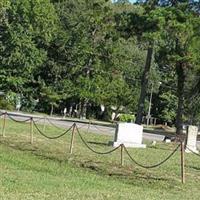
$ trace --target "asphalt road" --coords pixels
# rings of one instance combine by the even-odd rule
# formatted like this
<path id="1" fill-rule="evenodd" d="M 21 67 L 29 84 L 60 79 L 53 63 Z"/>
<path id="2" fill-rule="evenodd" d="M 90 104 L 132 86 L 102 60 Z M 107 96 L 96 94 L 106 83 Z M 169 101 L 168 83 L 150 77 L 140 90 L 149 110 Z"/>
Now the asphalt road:
<path id="1" fill-rule="evenodd" d="M 22 121 L 31 118 L 29 117 L 33 117 L 34 120 L 41 124 L 47 124 L 54 125 L 59 127 L 68 128 L 73 125 L 74 121 L 67 121 L 61 118 L 46 117 L 39 115 L 34 115 L 26 114 L 15 112 L 8 112 L 8 116 L 9 116 L 16 120 Z M 114 135 L 112 136 L 114 137 L 115 132 L 115 128 L 113 127 L 108 127 L 104 125 L 90 124 L 83 122 L 77 122 L 76 120 L 76 123 L 79 129 L 82 129 L 86 131 L 92 132 L 98 134 Z M 163 135 L 143 132 L 143 139 L 144 139 L 152 141 L 163 141 L 164 137 Z M 5 111 L 0 111 L 3 112 Z"/>
<path id="2" fill-rule="evenodd" d="M 8 115 L 11 117 L 16 120 L 22 121 L 27 119 L 31 117 L 38 123 L 42 124 L 46 123 L 45 124 L 53 125 L 59 127 L 68 128 L 74 124 L 74 122 L 76 123 L 78 128 L 81 130 L 92 132 L 97 134 L 101 134 L 112 135 L 114 138 L 115 131 L 115 127 L 109 127 L 104 125 L 106 124 L 101 125 L 97 124 L 89 124 L 85 122 L 73 121 L 73 120 L 68 121 L 61 118 L 57 118 L 46 116 L 46 117 L 39 115 L 33 115 L 15 112 L 8 112 Z M 165 136 L 163 135 L 151 133 L 143 132 L 143 139 L 151 141 L 163 141 L 163 140 Z M 200 141 L 198 141 L 197 144 L 200 148 Z M 1 112 L 5 112 L 3 111 L 1 110 Z M 9 118 L 8 116 L 6 117 Z"/>

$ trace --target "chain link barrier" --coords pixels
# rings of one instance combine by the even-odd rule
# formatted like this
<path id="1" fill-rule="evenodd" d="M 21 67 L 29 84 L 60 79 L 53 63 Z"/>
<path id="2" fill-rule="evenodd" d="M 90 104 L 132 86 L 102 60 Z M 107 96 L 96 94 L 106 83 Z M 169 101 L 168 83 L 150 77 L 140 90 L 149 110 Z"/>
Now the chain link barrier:
<path id="1" fill-rule="evenodd" d="M 124 149 L 124 150 L 130 159 L 132 161 L 137 165 L 143 168 L 149 169 L 151 168 L 155 168 L 163 164 L 171 158 L 177 151 L 181 145 L 181 144 L 178 145 L 173 151 L 173 152 L 168 155 L 165 159 L 160 162 L 156 164 L 147 166 L 148 165 L 144 165 L 136 161 L 130 154 L 126 147 L 122 144 L 120 144 L 120 145 L 111 150 L 104 152 L 100 152 L 95 150 L 91 147 L 90 147 L 88 143 L 81 134 L 78 127 L 75 122 L 69 129 L 68 129 L 59 135 L 57 136 L 52 137 L 47 135 L 41 131 L 39 127 L 37 126 L 36 122 L 41 120 L 45 118 L 43 118 L 36 120 L 35 120 L 31 117 L 28 119 L 21 121 L 23 120 L 17 120 L 12 117 L 7 113 L 6 112 L 4 113 L 0 113 L 0 116 L 7 114 L 10 119 L 16 122 L 21 123 L 27 122 L 31 120 L 33 120 L 33 123 L 38 132 L 43 136 L 49 139 L 57 139 L 62 137 L 66 134 L 67 134 L 74 126 L 81 140 L 88 149 L 94 153 L 102 155 L 109 154 L 115 151 L 121 147 L 121 145 L 123 145 Z M 187 147 L 186 148 L 194 154 L 200 157 L 200 154 L 196 153 Z M 57 128 L 59 128 L 54 124 L 47 118 L 46 118 L 50 124 Z M 89 123 L 88 125 L 88 129 L 93 124 Z M 98 129 L 98 127 L 94 125 L 93 126 Z M 83 127 L 82 125 L 81 129 Z"/>
<path id="2" fill-rule="evenodd" d="M 192 153 L 197 156 L 200 157 L 200 154 L 195 152 L 186 146 L 186 150 L 187 149 Z"/>
<path id="3" fill-rule="evenodd" d="M 99 128 L 97 125 L 91 124 L 91 126 L 93 126 L 98 130 L 104 132 L 114 133 L 113 132 L 113 130 L 109 130 L 105 128 L 103 131 L 103 128 Z M 110 128 L 109 126 L 108 128 Z M 113 128 L 114 128 L 114 127 L 113 126 Z"/>
<path id="4" fill-rule="evenodd" d="M 34 121 L 37 122 L 44 120 L 46 118 L 40 118 L 36 119 L 35 120 L 33 116 Z"/>
<path id="5" fill-rule="evenodd" d="M 163 164 L 172 157 L 179 148 L 181 145 L 180 143 L 174 150 L 174 151 L 167 156 L 164 160 L 156 164 L 148 166 L 141 164 L 134 159 L 130 154 L 125 146 L 124 145 L 124 149 L 127 154 L 132 161 L 137 165 L 143 168 L 149 169 L 151 168 L 155 168 Z"/>
<path id="6" fill-rule="evenodd" d="M 23 120 L 17 120 L 11 116 L 11 115 L 7 113 L 8 118 L 15 122 L 19 123 L 23 123 L 27 122 L 31 120 L 31 118 L 30 118 Z"/>
<path id="7" fill-rule="evenodd" d="M 79 126 L 79 129 L 83 129 L 87 127 L 88 130 L 90 125 L 89 123 L 87 124 L 86 124 Z"/>
<path id="8" fill-rule="evenodd" d="M 112 128 L 111 127 L 107 127 L 107 128 L 103 129 L 104 128 L 99 128 L 98 125 L 93 124 L 92 122 L 88 122 L 87 124 L 80 126 L 79 125 L 79 129 L 86 129 L 87 127 L 87 132 L 86 130 L 87 134 L 90 130 L 90 128 L 91 130 L 93 126 L 95 129 L 100 131 L 109 133 L 113 133 L 114 130 L 110 130 L 106 129 L 108 128 Z M 113 128 L 115 128 L 114 126 Z"/>
<path id="9" fill-rule="evenodd" d="M 33 119 L 33 123 L 36 128 L 41 135 L 49 139 L 57 139 L 62 137 L 70 131 L 74 125 L 74 124 L 68 129 L 59 135 L 57 136 L 53 136 L 55 137 L 48 136 L 40 130 L 35 121 Z"/>
<path id="10" fill-rule="evenodd" d="M 46 119 L 50 124 L 51 125 L 56 128 L 62 130 L 60 129 L 64 129 L 56 125 L 48 118 L 43 118 Z"/>
<path id="11" fill-rule="evenodd" d="M 0 117 L 6 114 L 7 113 L 0 112 Z"/>
<path id="12" fill-rule="evenodd" d="M 80 137 L 82 142 L 83 142 L 86 147 L 94 153 L 102 155 L 109 154 L 115 151 L 119 148 L 122 146 L 120 145 L 117 147 L 109 151 L 105 152 L 100 152 L 95 150 L 89 146 L 87 142 L 83 137 L 80 132 L 77 126 L 78 125 L 75 125 L 77 132 Z"/>
<path id="13" fill-rule="evenodd" d="M 0 112 L 0 117 L 6 114 L 12 121 L 20 123 L 28 122 L 29 121 L 33 118 L 34 118 L 34 117 L 29 117 L 27 115 L 28 119 L 22 120 L 17 120 L 13 117 L 11 116 L 15 116 L 17 115 L 13 115 L 6 112 Z M 35 122 L 40 122 L 38 121 L 44 120 L 44 116 L 43 118 L 40 118 L 36 117 L 37 118 L 39 119 L 35 120 L 37 119 L 34 119 Z M 20 116 L 19 114 L 19 117 L 27 117 L 25 116 Z"/>

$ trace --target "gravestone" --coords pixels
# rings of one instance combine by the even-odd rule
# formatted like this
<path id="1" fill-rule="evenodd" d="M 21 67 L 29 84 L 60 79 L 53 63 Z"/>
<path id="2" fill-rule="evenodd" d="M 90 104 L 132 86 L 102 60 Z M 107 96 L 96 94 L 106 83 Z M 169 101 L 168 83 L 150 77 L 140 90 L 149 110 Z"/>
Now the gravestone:
<path id="1" fill-rule="evenodd" d="M 115 131 L 115 136 L 113 144 L 114 147 L 120 146 L 118 145 L 123 144 L 127 147 L 133 147 L 144 148 L 147 146 L 143 144 L 142 143 L 143 127 L 139 125 L 132 123 L 119 123 L 118 125 L 117 123 L 116 133 Z"/>
<path id="2" fill-rule="evenodd" d="M 198 153 L 197 146 L 197 141 L 198 127 L 196 126 L 188 126 L 187 129 L 186 137 L 185 146 L 185 152 L 190 153 L 192 151 L 196 153 Z"/>

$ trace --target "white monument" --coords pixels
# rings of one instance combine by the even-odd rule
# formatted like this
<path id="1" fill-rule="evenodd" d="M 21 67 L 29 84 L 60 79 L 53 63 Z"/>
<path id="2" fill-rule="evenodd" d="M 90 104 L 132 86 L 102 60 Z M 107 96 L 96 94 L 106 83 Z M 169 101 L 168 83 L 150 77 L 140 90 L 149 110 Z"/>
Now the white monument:
<path id="1" fill-rule="evenodd" d="M 113 145 L 115 147 L 120 146 L 118 145 L 123 144 L 127 147 L 144 148 L 146 147 L 146 145 L 142 143 L 143 127 L 140 125 L 139 125 L 132 123 L 119 123 L 117 126 L 115 134 L 115 137 Z"/>
<path id="2" fill-rule="evenodd" d="M 192 152 L 198 153 L 197 146 L 197 141 L 198 127 L 196 126 L 188 126 L 187 129 L 186 137 L 185 148 L 185 152 L 190 153 L 188 152 L 194 151 Z"/>

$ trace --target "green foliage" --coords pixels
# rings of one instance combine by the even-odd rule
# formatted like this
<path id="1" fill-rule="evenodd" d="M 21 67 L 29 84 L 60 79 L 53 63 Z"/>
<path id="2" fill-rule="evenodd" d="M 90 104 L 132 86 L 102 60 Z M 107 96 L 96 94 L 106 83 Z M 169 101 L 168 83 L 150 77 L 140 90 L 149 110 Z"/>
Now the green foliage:
<path id="1" fill-rule="evenodd" d="M 52 116 L 53 112 L 54 107 L 58 107 L 58 104 L 61 98 L 59 94 L 55 91 L 55 88 L 51 86 L 52 87 L 48 86 L 45 86 L 41 88 L 40 98 L 40 102 L 41 100 L 43 104 L 44 102 L 44 108 L 47 108 L 45 109 L 50 110 L 50 113 Z M 48 107 L 49 105 L 49 109 Z"/>
<path id="2" fill-rule="evenodd" d="M 120 114 L 119 119 L 119 121 L 124 122 L 134 122 L 135 120 L 135 115 L 127 114 Z"/>
<path id="3" fill-rule="evenodd" d="M 83 109 L 85 113 L 89 107 L 92 117 L 97 113 L 95 109 L 102 105 L 106 106 L 106 112 L 110 113 L 110 107 L 114 106 L 118 108 L 123 107 L 125 112 L 129 113 L 136 112 L 138 104 L 143 106 L 142 115 L 146 112 L 145 108 L 146 104 L 144 98 L 150 93 L 153 85 L 152 115 L 158 117 L 162 120 L 173 122 L 175 117 L 176 109 L 184 115 L 189 122 L 190 117 L 196 122 L 198 118 L 197 105 L 189 105 L 189 98 L 195 92 L 198 97 L 199 80 L 193 77 L 200 72 L 199 35 L 200 19 L 196 14 L 198 6 L 193 2 L 178 1 L 171 4 L 171 1 L 147 1 L 143 3 L 132 4 L 125 0 L 113 3 L 107 0 L 96 0 L 92 1 L 84 0 L 69 0 L 57 1 L 43 0 L 39 1 L 33 0 L 0 0 L 0 90 L 6 93 L 19 94 L 22 99 L 22 110 L 38 110 L 46 112 L 53 111 L 59 113 L 63 107 L 79 107 L 79 114 Z M 140 86 L 142 82 L 143 98 L 140 99 Z M 177 109 L 177 96 L 180 101 Z M 173 91 L 178 87 L 178 93 Z M 10 104 L 15 105 L 14 99 Z M 146 54 L 146 50 L 152 53 Z M 161 80 L 163 87 L 159 84 Z M 172 105 L 173 100 L 175 105 Z"/>
<path id="4" fill-rule="evenodd" d="M 127 41 L 118 36 L 114 28 L 115 22 L 113 16 L 112 6 L 109 2 L 97 0 L 96 2 L 82 1 L 76 2 L 72 1 L 64 2 L 56 4 L 57 10 L 61 19 L 62 31 L 58 39 L 63 40 L 64 44 L 59 42 L 59 54 L 62 55 L 58 58 L 54 59 L 54 69 L 56 65 L 60 70 L 56 81 L 60 82 L 61 79 L 68 78 L 72 86 L 67 93 L 71 95 L 70 99 L 77 99 L 80 101 L 99 105 L 103 104 L 108 107 L 112 105 L 118 106 L 123 105 L 130 109 L 135 109 L 137 93 L 136 94 L 138 81 L 135 81 L 136 76 L 140 76 L 140 67 L 143 63 L 144 54 L 139 48 L 135 39 L 131 38 Z M 65 67 L 61 68 L 61 59 L 65 59 Z M 68 52 L 68 54 L 62 54 L 63 51 Z M 135 93 L 135 98 L 130 94 Z M 50 80 L 53 81 L 54 77 Z M 81 20 L 79 20 L 81 15 Z"/>
<path id="5" fill-rule="evenodd" d="M 0 89 L 3 89 L 5 92 L 10 90 L 17 93 L 22 93 L 26 96 L 27 89 L 28 85 L 34 85 L 34 72 L 45 62 L 47 58 L 47 54 L 44 48 L 52 39 L 53 36 L 56 29 L 57 20 L 53 5 L 48 1 L 44 0 L 40 1 L 28 0 L 20 0 L 18 1 L 9 1 L 10 5 L 5 12 L 6 12 L 4 22 L 1 28 L 2 30 L 0 34 L 1 41 L 0 44 Z"/>
<path id="6" fill-rule="evenodd" d="M 173 158 L 168 160 L 164 165 L 153 170 L 145 170 L 138 167 L 127 158 L 124 151 L 124 160 L 125 164 L 122 168 L 120 165 L 120 151 L 118 150 L 108 156 L 104 155 L 100 156 L 89 151 L 79 139 L 75 138 L 75 142 L 73 154 L 67 153 L 70 146 L 71 136 L 70 134 L 65 137 L 58 140 L 48 140 L 40 135 L 35 129 L 34 134 L 34 144 L 30 145 L 27 137 L 30 131 L 28 124 L 16 123 L 9 120 L 6 123 L 6 138 L 1 138 L 0 149 L 0 168 L 1 172 L 0 185 L 0 193 L 2 199 L 20 200 L 21 199 L 47 199 L 51 200 L 74 199 L 78 200 L 84 199 L 93 200 L 112 199 L 110 198 L 131 200 L 136 199 L 164 199 L 166 200 L 195 199 L 199 198 L 199 164 L 199 158 L 191 154 L 186 154 L 186 166 L 188 166 L 186 184 L 181 185 L 180 168 L 180 153 L 179 151 L 174 154 Z M 127 150 L 131 153 L 137 161 L 146 165 L 157 163 L 168 156 L 176 146 L 176 144 L 157 143 L 155 147 L 147 145 L 147 149 L 133 148 Z M 94 141 L 88 144 L 94 148 L 101 152 L 112 149 L 111 146 L 102 145 L 107 143 L 113 139 L 110 135 L 88 133 L 80 132 L 87 141 Z M 52 126 L 46 126 L 46 134 L 53 137 L 62 131 Z M 41 128 L 44 126 L 37 125 Z M 0 123 L 2 126 L 2 119 Z"/>
<path id="7" fill-rule="evenodd" d="M 178 100 L 177 102 L 177 97 L 174 95 L 169 91 L 167 92 L 160 95 L 160 96 L 162 104 L 161 106 L 160 104 L 160 108 L 162 108 L 162 110 L 160 110 L 160 114 L 159 115 L 160 119 L 161 119 L 166 122 L 170 122 L 170 123 L 174 122 L 176 116 L 177 104 Z"/>
<path id="8" fill-rule="evenodd" d="M 0 109 L 9 110 L 13 110 L 14 109 L 14 105 L 9 102 L 5 99 L 1 97 L 0 98 Z"/>

